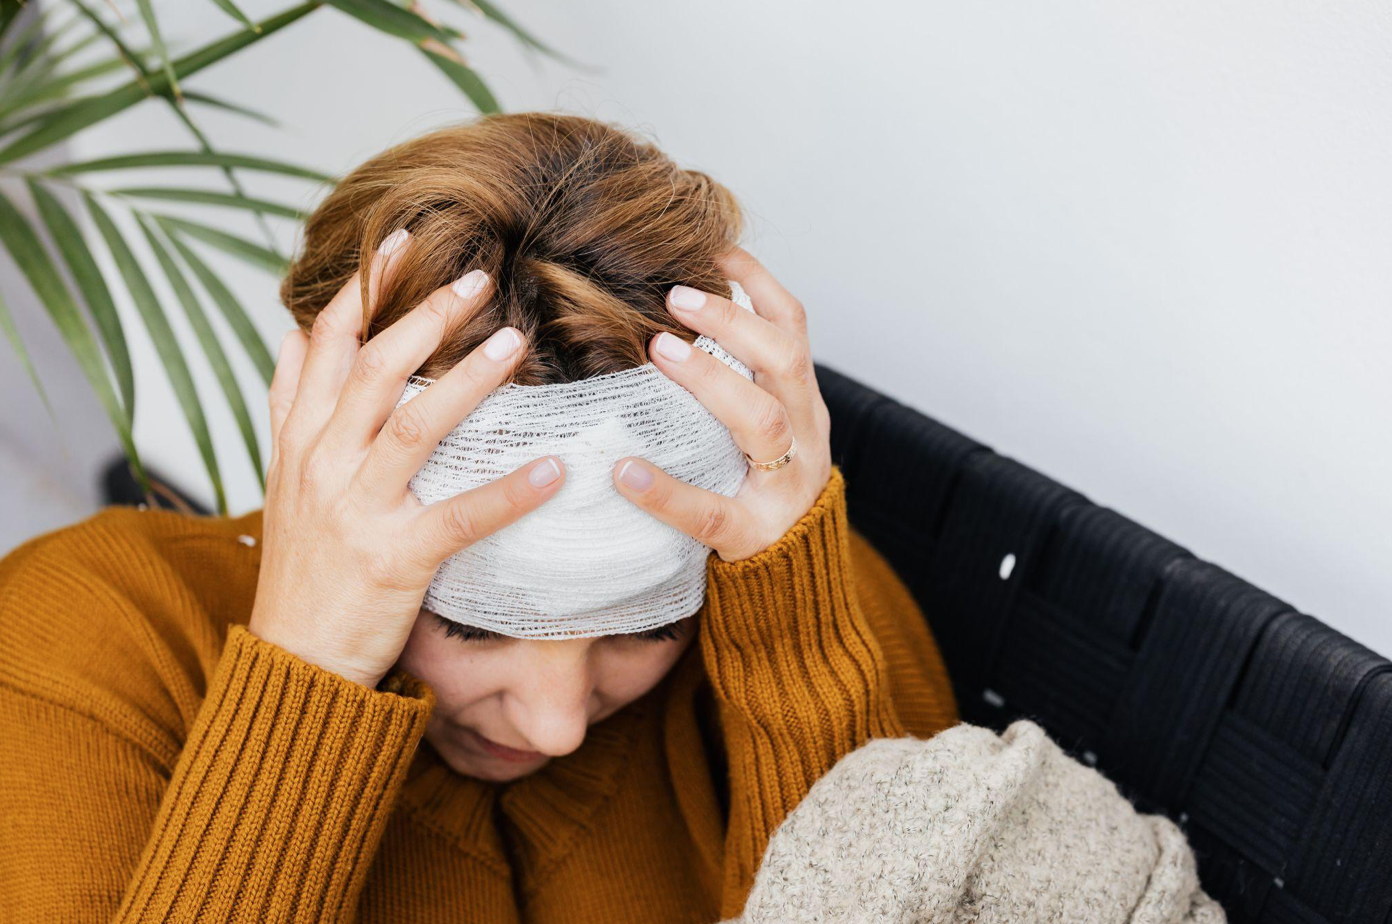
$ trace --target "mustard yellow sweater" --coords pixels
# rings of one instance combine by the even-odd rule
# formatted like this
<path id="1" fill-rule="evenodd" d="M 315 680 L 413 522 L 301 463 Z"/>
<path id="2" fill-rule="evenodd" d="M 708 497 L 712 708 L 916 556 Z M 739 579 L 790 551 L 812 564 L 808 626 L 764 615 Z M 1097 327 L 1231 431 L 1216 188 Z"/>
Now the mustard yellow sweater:
<path id="1" fill-rule="evenodd" d="M 154 510 L 111 509 L 73 527 L 33 540 L 0 561 L 0 921 L 162 921 L 565 922 L 709 922 L 740 911 L 770 834 L 817 780 L 843 755 L 872 737 L 933 734 L 955 722 L 955 709 L 940 659 L 919 610 L 886 563 L 847 525 L 842 477 L 836 471 L 816 505 L 782 540 L 750 560 L 727 564 L 712 555 L 698 641 L 656 689 L 590 730 L 579 750 L 510 785 L 490 784 L 452 774 L 421 737 L 434 699 L 426 686 L 399 672 L 372 691 L 307 663 L 246 631 L 259 562 L 260 513 L 233 519 L 197 519 Z"/>

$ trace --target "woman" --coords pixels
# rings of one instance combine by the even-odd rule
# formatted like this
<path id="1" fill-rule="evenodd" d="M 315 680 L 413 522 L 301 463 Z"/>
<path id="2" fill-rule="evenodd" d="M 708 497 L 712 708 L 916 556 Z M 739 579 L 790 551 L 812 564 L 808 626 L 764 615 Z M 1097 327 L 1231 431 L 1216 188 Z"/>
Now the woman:
<path id="1" fill-rule="evenodd" d="M 583 118 L 527 114 L 493 117 L 419 138 L 383 153 L 345 178 L 313 215 L 281 296 L 300 325 L 283 342 L 270 392 L 273 442 L 265 509 L 235 520 L 194 519 L 154 510 L 112 510 L 18 549 L 0 567 L 0 774 L 0 918 L 8 920 L 523 921 L 711 921 L 740 911 L 771 832 L 838 758 L 875 736 L 930 736 L 956 721 L 942 666 L 921 614 L 887 565 L 849 526 L 799 302 L 740 247 L 738 209 L 725 189 L 618 130 Z M 614 459 L 611 484 L 629 504 L 711 548 L 701 610 L 644 632 L 550 639 L 504 637 L 445 619 L 422 605 L 440 564 L 539 509 L 567 483 L 565 459 L 547 454 L 492 482 L 427 506 L 408 487 L 437 444 L 497 387 L 575 381 L 650 362 L 706 406 L 757 466 L 732 498 L 678 481 L 641 457 Z M 706 334 L 755 371 L 752 382 L 689 343 Z M 411 401 L 397 404 L 414 372 L 436 381 Z M 740 283 L 756 310 L 735 309 L 725 279 Z"/>

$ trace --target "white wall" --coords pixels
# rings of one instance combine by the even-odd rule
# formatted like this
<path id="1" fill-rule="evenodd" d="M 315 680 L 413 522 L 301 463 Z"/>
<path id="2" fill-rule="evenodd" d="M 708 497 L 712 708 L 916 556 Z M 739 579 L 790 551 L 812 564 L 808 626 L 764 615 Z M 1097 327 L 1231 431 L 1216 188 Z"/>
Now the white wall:
<path id="1" fill-rule="evenodd" d="M 1117 509 L 1377 648 L 1392 653 L 1392 483 L 1385 460 L 1392 454 L 1392 8 L 1380 0 L 1275 4 L 1248 0 L 872 3 L 712 1 L 700 4 L 499 0 L 522 22 L 603 74 L 529 62 L 496 27 L 473 27 L 473 57 L 508 109 L 562 108 L 648 130 L 678 161 L 710 171 L 741 195 L 754 221 L 747 243 L 810 308 L 819 357 Z M 338 172 L 391 143 L 467 114 L 455 92 L 411 51 L 328 9 L 189 83 L 270 110 L 288 126 L 282 133 L 228 119 L 209 120 L 215 141 L 230 149 L 261 149 Z M 143 375 L 139 437 L 154 462 L 196 491 L 206 484 L 190 439 L 156 373 Z M 79 138 L 75 157 L 182 142 L 156 105 Z M 239 510 L 259 504 L 252 474 L 210 379 L 202 380 Z M 222 262 L 273 345 L 288 324 L 270 279 Z M 164 4 L 173 34 L 191 39 L 222 27 L 213 3 Z M 158 368 L 141 340 L 141 367 Z M 264 13 L 284 4 L 245 2 Z"/>

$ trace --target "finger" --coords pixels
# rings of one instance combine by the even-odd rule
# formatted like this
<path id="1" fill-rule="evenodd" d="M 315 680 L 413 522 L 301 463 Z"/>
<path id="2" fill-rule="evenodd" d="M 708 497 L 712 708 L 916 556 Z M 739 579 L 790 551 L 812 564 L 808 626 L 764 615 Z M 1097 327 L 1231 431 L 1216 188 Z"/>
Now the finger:
<path id="1" fill-rule="evenodd" d="M 476 488 L 424 507 L 420 514 L 418 534 L 420 538 L 422 554 L 430 565 L 435 566 L 453 554 L 517 520 L 549 499 L 564 484 L 565 468 L 556 456 L 547 456 L 528 463 L 505 476 Z"/>
<path id="2" fill-rule="evenodd" d="M 481 270 L 474 270 L 449 285 L 435 290 L 414 308 L 359 349 L 326 430 L 326 437 L 361 447 L 371 442 L 398 402 L 407 379 L 439 348 L 440 344 L 485 302 L 489 294 L 489 277 Z"/>
<path id="3" fill-rule="evenodd" d="M 747 557 L 756 550 L 756 534 L 750 515 L 737 500 L 687 484 L 669 475 L 645 460 L 629 457 L 618 462 L 613 471 L 614 482 L 620 494 L 659 520 L 711 547 L 726 561 Z"/>
<path id="4" fill-rule="evenodd" d="M 669 290 L 667 302 L 672 315 L 685 325 L 717 342 L 755 372 L 757 384 L 772 393 L 787 409 L 799 433 L 809 432 L 814 420 L 815 373 L 806 338 L 790 334 L 767 320 L 718 295 L 679 285 Z"/>
<path id="5" fill-rule="evenodd" d="M 270 464 L 274 464 L 279 452 L 280 434 L 282 426 L 294 403 L 300 376 L 308 345 L 308 336 L 297 328 L 287 333 L 282 342 L 277 358 L 272 380 L 268 390 L 268 402 L 270 414 L 271 438 Z"/>
<path id="6" fill-rule="evenodd" d="M 766 390 L 733 370 L 703 350 L 697 349 L 673 334 L 663 332 L 653 339 L 649 352 L 655 365 L 666 375 L 688 390 L 729 430 L 740 449 L 757 460 L 772 460 L 782 455 L 790 448 L 794 433 L 790 419 L 781 402 Z"/>
<path id="7" fill-rule="evenodd" d="M 433 384 L 392 411 L 371 445 L 359 476 L 364 488 L 373 492 L 398 494 L 405 490 L 410 479 L 424 464 L 441 440 L 469 414 L 481 400 L 505 381 L 523 355 L 524 337 L 517 329 L 506 327 L 499 330 Z"/>
<path id="8" fill-rule="evenodd" d="M 338 396 L 358 349 L 365 314 L 361 289 L 361 272 L 353 275 L 316 317 L 310 333 L 308 351 L 300 377 L 297 400 L 286 426 L 318 432 L 329 418 L 337 402 Z M 369 308 L 375 308 L 377 295 L 410 244 L 409 232 L 399 229 L 384 240 L 372 257 L 368 302 Z"/>
<path id="9" fill-rule="evenodd" d="M 736 281 L 746 290 L 757 313 L 789 333 L 805 337 L 807 332 L 805 311 L 802 303 L 782 286 L 771 273 L 755 258 L 742 248 L 735 246 L 717 259 L 717 264 L 727 277 Z"/>

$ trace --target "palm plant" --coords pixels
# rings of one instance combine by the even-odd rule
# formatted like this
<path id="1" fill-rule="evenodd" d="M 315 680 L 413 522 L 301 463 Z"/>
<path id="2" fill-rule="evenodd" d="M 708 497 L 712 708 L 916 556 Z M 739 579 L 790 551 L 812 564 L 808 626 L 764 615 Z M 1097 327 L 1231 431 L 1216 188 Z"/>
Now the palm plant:
<path id="1" fill-rule="evenodd" d="M 212 109 L 265 119 L 240 103 L 203 94 L 183 84 L 196 73 L 327 7 L 353 17 L 390 39 L 405 41 L 454 83 L 481 113 L 498 111 L 497 100 L 459 52 L 464 33 L 411 2 L 401 6 L 394 0 L 311 0 L 254 23 L 232 0 L 206 0 L 220 7 L 236 30 L 180 56 L 170 53 L 151 0 L 137 0 L 129 16 L 108 0 L 51 0 L 40 10 L 27 10 L 19 0 L 0 0 L 0 178 L 25 191 L 33 208 L 17 207 L 13 192 L 0 187 L 0 241 L 55 326 L 111 420 L 136 480 L 149 495 L 151 484 L 132 435 L 137 395 L 126 338 L 111 287 L 122 286 L 150 337 L 198 447 L 220 513 L 227 503 L 208 424 L 184 351 L 150 282 L 153 269 L 166 279 L 229 406 L 258 477 L 264 478 L 261 451 L 246 401 L 206 306 L 219 313 L 267 385 L 274 359 L 235 296 L 200 253 L 203 248 L 219 250 L 279 276 L 288 263 L 276 246 L 270 222 L 302 220 L 299 209 L 246 194 L 243 172 L 265 172 L 311 183 L 332 183 L 332 178 L 310 168 L 257 155 L 216 149 L 198 125 L 203 112 Z M 53 165 L 51 147 L 146 100 L 162 106 L 186 129 L 192 144 L 185 150 L 157 150 Z M 217 168 L 225 189 L 188 185 L 92 186 L 92 177 L 117 177 L 134 168 Z M 159 211 L 159 202 L 216 206 L 253 213 L 265 243 L 204 221 Z M 447 0 L 459 9 L 501 25 L 528 49 L 562 58 L 487 0 Z M 0 325 L 48 409 L 54 412 L 4 297 L 0 292 Z M 149 256 L 142 261 L 112 213 L 126 212 Z M 95 255 L 104 248 L 116 273 L 108 280 Z M 60 189 L 82 205 L 69 208 L 54 191 Z M 49 163 L 25 167 L 46 151 Z"/>

